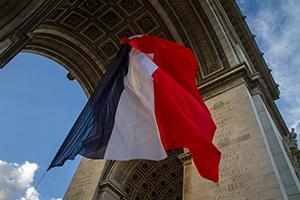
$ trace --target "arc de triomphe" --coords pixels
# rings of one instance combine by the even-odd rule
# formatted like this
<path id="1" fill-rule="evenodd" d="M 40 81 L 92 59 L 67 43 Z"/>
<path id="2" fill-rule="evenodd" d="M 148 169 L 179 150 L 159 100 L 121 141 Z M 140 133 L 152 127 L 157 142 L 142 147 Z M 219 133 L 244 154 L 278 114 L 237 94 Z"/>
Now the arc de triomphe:
<path id="1" fill-rule="evenodd" d="M 214 142 L 223 153 L 220 168 L 220 182 L 216 184 L 200 178 L 192 163 L 190 153 L 180 150 L 171 152 L 168 159 L 158 162 L 140 160 L 127 162 L 82 160 L 64 197 L 65 200 L 112 199 L 138 200 L 145 199 L 203 199 L 208 200 L 245 199 L 300 199 L 299 174 L 299 165 L 297 158 L 289 148 L 287 136 L 289 132 L 274 102 L 279 96 L 279 90 L 249 29 L 235 1 L 230 0 L 61 0 L 1 0 L 0 5 L 0 67 L 2 67 L 20 51 L 31 52 L 45 56 L 58 62 L 69 71 L 68 79 L 77 79 L 88 97 L 105 72 L 106 68 L 119 47 L 119 38 L 135 34 L 146 33 L 157 35 L 177 42 L 191 48 L 197 57 L 200 66 L 197 81 L 201 94 L 212 113 L 218 128 Z"/>

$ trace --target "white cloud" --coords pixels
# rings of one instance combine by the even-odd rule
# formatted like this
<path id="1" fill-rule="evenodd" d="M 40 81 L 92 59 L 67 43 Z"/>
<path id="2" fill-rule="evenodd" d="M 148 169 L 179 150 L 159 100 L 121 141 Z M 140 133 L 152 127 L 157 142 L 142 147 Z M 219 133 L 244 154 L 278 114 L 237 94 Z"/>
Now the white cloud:
<path id="1" fill-rule="evenodd" d="M 32 187 L 29 187 L 26 191 L 25 196 L 20 199 L 21 200 L 39 200 L 39 194 L 34 187 L 30 186 Z"/>
<path id="2" fill-rule="evenodd" d="M 296 128 L 296 132 L 300 133 L 300 42 L 299 38 L 300 30 L 300 0 L 280 0 L 278 1 L 266 0 L 264 1 L 257 1 L 257 9 L 252 13 L 247 13 L 245 14 L 250 15 L 247 19 L 249 25 L 252 31 L 255 35 L 260 47 L 264 53 L 264 57 L 269 64 L 276 82 L 280 85 L 281 97 L 279 101 L 279 106 L 289 128 Z M 242 6 L 248 6 L 245 2 L 239 5 Z M 241 9 L 245 12 L 247 11 L 247 7 Z"/>
<path id="3" fill-rule="evenodd" d="M 62 200 L 62 198 L 51 198 L 51 200 Z"/>
<path id="4" fill-rule="evenodd" d="M 22 165 L 14 163 L 9 163 L 0 159 L 0 200 L 13 200 L 17 199 L 22 200 L 39 200 L 39 194 L 32 185 L 33 180 L 35 173 L 39 166 L 35 163 L 31 163 L 27 161 Z"/>

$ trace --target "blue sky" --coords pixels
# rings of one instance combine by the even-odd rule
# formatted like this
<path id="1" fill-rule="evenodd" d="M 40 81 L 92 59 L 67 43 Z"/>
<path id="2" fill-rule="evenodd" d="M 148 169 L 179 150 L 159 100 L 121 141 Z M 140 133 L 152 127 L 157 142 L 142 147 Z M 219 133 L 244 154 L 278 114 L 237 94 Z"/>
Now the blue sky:
<path id="1" fill-rule="evenodd" d="M 16 199 L 21 197 L 32 186 L 32 178 L 34 178 L 34 184 L 39 179 L 48 166 L 65 137 L 85 104 L 87 99 L 79 84 L 75 81 L 71 81 L 66 78 L 67 71 L 61 66 L 49 59 L 38 55 L 27 53 L 20 53 L 3 68 L 0 71 L 0 132 L 1 136 L 0 145 L 0 174 L 0 187 L 5 182 L 3 174 L 11 174 L 9 178 L 20 184 L 7 184 L 8 193 L 12 192 L 9 199 Z M 75 161 L 66 163 L 63 167 L 58 167 L 51 170 L 37 189 L 39 194 L 39 199 L 49 199 L 62 197 L 78 164 L 78 158 Z M 30 199 L 33 200 L 34 194 Z M 27 161 L 31 163 L 24 163 Z"/>
<path id="2" fill-rule="evenodd" d="M 76 81 L 69 81 L 66 77 L 67 71 L 56 63 L 42 56 L 26 53 L 20 53 L 0 71 L 0 175 L 0 199 L 41 200 L 56 200 L 62 197 L 79 162 L 78 158 L 74 161 L 68 162 L 62 167 L 58 167 L 51 170 L 37 189 L 33 187 L 44 172 L 85 104 L 87 100 L 83 91 Z M 281 98 L 276 102 L 289 128 L 293 127 L 300 131 L 300 42 L 299 38 L 300 28 L 300 0 L 237 0 L 243 13 L 247 17 L 247 21 L 260 47 L 276 81 L 280 86 Z"/>

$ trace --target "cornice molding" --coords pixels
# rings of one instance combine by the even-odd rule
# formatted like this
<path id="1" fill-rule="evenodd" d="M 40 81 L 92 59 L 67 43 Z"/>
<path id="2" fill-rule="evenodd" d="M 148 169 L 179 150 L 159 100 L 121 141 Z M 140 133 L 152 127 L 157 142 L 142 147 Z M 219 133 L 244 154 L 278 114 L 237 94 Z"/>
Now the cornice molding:
<path id="1" fill-rule="evenodd" d="M 242 84 L 246 85 L 252 95 L 259 94 L 262 98 L 271 116 L 275 122 L 278 128 L 280 133 L 285 136 L 289 133 L 288 129 L 280 113 L 266 84 L 259 73 L 250 73 L 249 69 L 245 63 L 243 63 L 240 65 L 235 67 L 231 70 L 226 73 L 219 76 L 214 79 L 199 86 L 198 88 L 200 92 L 203 99 L 207 100 L 214 97 Z"/>
<path id="2" fill-rule="evenodd" d="M 225 12 L 226 10 L 227 15 L 231 22 L 249 57 L 256 70 L 261 74 L 262 79 L 270 92 L 273 100 L 278 99 L 280 94 L 278 86 L 270 72 L 270 70 L 267 65 L 263 57 L 263 55 L 254 39 L 254 35 L 251 32 L 245 20 L 245 16 L 243 16 L 239 8 L 234 0 L 219 0 L 223 7 L 226 7 Z M 246 49 L 245 44 L 248 44 Z M 243 37 L 243 43 L 242 40 L 242 35 Z"/>

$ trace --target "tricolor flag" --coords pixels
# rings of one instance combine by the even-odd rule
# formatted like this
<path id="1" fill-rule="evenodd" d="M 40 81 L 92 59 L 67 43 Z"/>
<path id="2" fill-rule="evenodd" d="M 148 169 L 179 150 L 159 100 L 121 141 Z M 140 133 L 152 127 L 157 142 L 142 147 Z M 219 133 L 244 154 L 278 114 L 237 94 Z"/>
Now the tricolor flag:
<path id="1" fill-rule="evenodd" d="M 212 142 L 216 127 L 206 106 L 200 96 L 195 83 L 197 68 L 197 62 L 191 50 L 170 41 L 149 35 L 121 39 L 122 46 L 105 75 L 96 88 L 56 155 L 48 169 L 63 165 L 66 160 L 75 158 L 77 154 L 94 159 L 121 160 L 141 159 L 160 160 L 167 157 L 166 151 L 178 148 L 188 148 L 196 167 L 202 176 L 215 182 L 218 182 L 218 170 L 221 154 Z"/>

